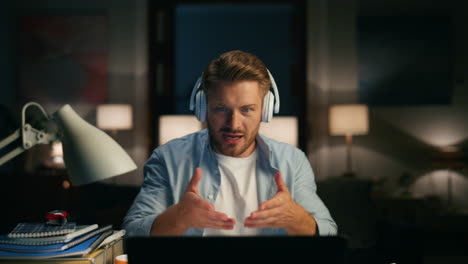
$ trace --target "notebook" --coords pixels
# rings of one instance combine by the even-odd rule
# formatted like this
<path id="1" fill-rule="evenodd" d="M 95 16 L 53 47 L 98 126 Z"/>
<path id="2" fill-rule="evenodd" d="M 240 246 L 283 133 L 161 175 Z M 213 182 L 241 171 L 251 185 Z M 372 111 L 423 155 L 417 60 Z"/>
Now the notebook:
<path id="1" fill-rule="evenodd" d="M 87 233 L 93 230 L 98 228 L 97 223 L 92 225 L 77 225 L 74 232 L 69 233 L 64 235 L 53 236 L 43 237 L 24 237 L 14 238 L 4 235 L 0 235 L 0 243 L 14 244 L 23 245 L 44 245 L 51 244 L 64 243 L 69 241 L 79 236 Z"/>
<path id="2" fill-rule="evenodd" d="M 126 231 L 127 230 L 121 229 L 123 230 L 114 230 L 112 234 L 107 237 L 104 241 L 102 241 L 98 247 L 99 248 L 100 248 L 109 244 L 121 238 L 125 235 Z"/>
<path id="3" fill-rule="evenodd" d="M 292 236 L 259 236 L 257 237 L 129 237 L 124 240 L 125 251 L 128 256 L 129 263 L 136 264 L 140 264 L 167 259 L 173 262 L 186 262 L 190 263 L 196 260 L 211 263 L 218 263 L 227 261 L 237 263 L 247 263 L 251 262 L 264 263 L 276 263 L 279 261 L 287 261 L 287 263 L 345 263 L 345 257 L 347 249 L 347 239 L 337 236 L 316 236 L 312 237 Z"/>
<path id="4" fill-rule="evenodd" d="M 62 257 L 80 257 L 90 253 L 91 252 L 96 249 L 99 244 L 108 236 L 112 234 L 112 230 L 108 230 L 108 231 L 98 234 L 79 244 L 68 249 L 62 251 L 52 252 L 35 252 L 31 253 L 19 252 L 14 252 L 10 251 L 0 250 L 0 259 L 44 259 Z"/>
<path id="5" fill-rule="evenodd" d="M 13 238 L 30 237 L 44 237 L 61 235 L 70 233 L 74 231 L 77 224 L 72 222 L 70 223 L 66 223 L 62 225 L 48 225 L 45 223 L 18 223 L 14 229 L 7 236 Z"/>
<path id="6" fill-rule="evenodd" d="M 75 238 L 68 242 L 46 245 L 24 245 L 0 243 L 0 250 L 19 252 L 31 253 L 36 252 L 52 252 L 63 251 L 85 241 L 86 240 L 96 235 L 107 231 L 112 229 L 112 225 L 106 225 L 108 226 L 101 227 L 90 232 L 84 234 Z"/>

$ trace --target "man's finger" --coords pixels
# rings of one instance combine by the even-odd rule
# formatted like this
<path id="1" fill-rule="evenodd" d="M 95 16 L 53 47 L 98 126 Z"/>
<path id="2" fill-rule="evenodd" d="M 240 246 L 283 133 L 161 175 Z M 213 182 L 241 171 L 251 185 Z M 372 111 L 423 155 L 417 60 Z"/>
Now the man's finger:
<path id="1" fill-rule="evenodd" d="M 214 212 L 210 212 L 207 215 L 206 223 L 206 227 L 220 229 L 232 229 L 235 223 L 235 219 L 231 218 L 229 218 L 226 214 L 219 212 L 218 212 L 212 211 Z"/>
<path id="2" fill-rule="evenodd" d="M 206 228 L 218 229 L 231 230 L 234 228 L 234 224 L 233 222 L 229 222 L 225 221 L 226 222 L 221 222 L 207 223 L 205 227 Z"/>
<path id="3" fill-rule="evenodd" d="M 284 193 L 278 193 L 270 199 L 260 204 L 259 209 L 259 210 L 263 210 L 279 207 L 286 201 L 286 198 Z"/>
<path id="4" fill-rule="evenodd" d="M 277 186 L 277 190 L 278 192 L 283 191 L 288 191 L 287 187 L 285 183 L 282 178 L 281 173 L 282 172 L 277 172 L 277 174 L 275 176 L 275 181 Z"/>
<path id="5" fill-rule="evenodd" d="M 216 211 L 211 211 L 207 213 L 206 216 L 207 219 L 213 221 L 227 221 L 233 218 L 230 218 L 224 213 Z"/>
<path id="6" fill-rule="evenodd" d="M 250 219 L 257 220 L 265 219 L 276 216 L 277 215 L 281 212 L 281 209 L 277 207 L 272 209 L 262 210 L 256 211 L 251 213 L 249 217 L 246 218 Z"/>
<path id="7" fill-rule="evenodd" d="M 198 183 L 200 182 L 202 175 L 202 171 L 200 168 L 196 168 L 194 173 L 186 189 L 186 193 L 188 191 L 190 191 L 198 194 Z"/>
<path id="8" fill-rule="evenodd" d="M 276 217 L 270 217 L 263 219 L 253 219 L 249 217 L 247 217 L 244 222 L 244 226 L 250 228 L 258 228 L 273 227 L 277 226 L 275 224 L 277 220 L 276 221 Z"/>

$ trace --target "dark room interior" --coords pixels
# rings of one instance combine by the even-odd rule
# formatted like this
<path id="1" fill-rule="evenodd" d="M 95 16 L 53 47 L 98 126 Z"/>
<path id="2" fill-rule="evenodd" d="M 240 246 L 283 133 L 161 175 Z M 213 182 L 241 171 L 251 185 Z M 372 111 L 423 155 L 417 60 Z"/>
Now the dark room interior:
<path id="1" fill-rule="evenodd" d="M 177 135 L 181 136 L 204 128 L 189 109 L 189 98 L 194 84 L 208 61 L 226 51 L 238 49 L 255 54 L 263 60 L 275 77 L 281 97 L 281 112 L 272 120 L 294 120 L 282 130 L 285 137 L 305 153 L 312 167 L 317 185 L 317 193 L 329 209 L 338 226 L 338 234 L 347 240 L 347 263 L 468 263 L 468 172 L 467 168 L 468 116 L 468 61 L 468 5 L 465 1 L 405 0 L 208 1 L 96 0 L 69 1 L 47 0 L 9 0 L 0 2 L 0 141 L 21 128 L 22 106 L 31 101 L 39 103 L 50 114 L 69 103 L 83 119 L 107 133 L 125 150 L 137 166 L 136 170 L 111 178 L 79 186 L 72 185 L 63 163 L 61 150 L 56 153 L 55 144 L 36 145 L 0 166 L 1 234 L 6 234 L 20 222 L 42 222 L 47 212 L 59 209 L 69 212 L 69 221 L 85 224 L 112 224 L 114 230 L 122 229 L 122 221 L 143 183 L 143 167 L 154 149 Z M 335 106 L 364 106 L 366 129 L 352 135 L 333 131 Z M 103 126 L 99 116 L 102 105 L 124 105 L 130 110 L 129 125 L 114 128 Z M 26 112 L 26 122 L 40 127 L 35 110 Z M 1 147 L 0 158 L 13 150 L 13 146 Z"/>

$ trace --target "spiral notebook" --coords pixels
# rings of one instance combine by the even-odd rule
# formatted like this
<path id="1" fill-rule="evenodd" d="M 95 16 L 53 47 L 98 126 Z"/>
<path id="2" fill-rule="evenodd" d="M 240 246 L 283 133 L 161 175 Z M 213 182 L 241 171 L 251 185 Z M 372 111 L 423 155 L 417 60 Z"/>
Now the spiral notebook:
<path id="1" fill-rule="evenodd" d="M 10 237 L 6 235 L 0 235 L 0 243 L 8 244 L 29 245 L 45 245 L 63 243 L 68 242 L 77 237 L 90 232 L 98 228 L 97 223 L 92 225 L 76 225 L 75 231 L 67 234 L 63 235 L 44 237 L 20 237 L 16 238 Z"/>
<path id="2" fill-rule="evenodd" d="M 46 244 L 40 245 L 42 244 L 32 245 L 25 245 L 5 243 L 0 243 L 0 251 L 4 250 L 7 251 L 30 253 L 39 252 L 56 252 L 65 250 L 81 243 L 98 234 L 113 230 L 112 229 L 112 225 L 106 225 L 77 237 L 67 242 L 62 243 L 50 244 Z M 109 235 L 113 232 L 110 232 Z"/>
<path id="3" fill-rule="evenodd" d="M 18 223 L 14 229 L 8 234 L 8 237 L 13 238 L 41 237 L 45 237 L 62 235 L 74 232 L 76 227 L 76 223 L 70 222 L 71 223 L 66 223 L 62 225 L 48 225 L 45 223 Z"/>
<path id="4" fill-rule="evenodd" d="M 0 250 L 0 260 L 7 259 L 22 259 L 20 260 L 29 259 L 35 259 L 33 260 L 42 259 L 62 257 L 76 257 L 83 256 L 87 254 L 96 249 L 101 242 L 108 236 L 112 233 L 112 230 L 108 230 L 98 234 L 74 246 L 68 248 L 62 251 L 50 252 L 16 252 L 12 251 Z"/>

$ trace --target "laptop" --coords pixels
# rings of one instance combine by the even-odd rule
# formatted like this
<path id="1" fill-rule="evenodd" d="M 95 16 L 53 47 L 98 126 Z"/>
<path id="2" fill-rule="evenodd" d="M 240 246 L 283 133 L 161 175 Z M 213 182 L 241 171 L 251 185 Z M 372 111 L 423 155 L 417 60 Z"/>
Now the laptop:
<path id="1" fill-rule="evenodd" d="M 249 263 L 253 261 L 263 261 L 260 263 L 276 263 L 279 261 L 289 261 L 286 263 L 305 263 L 345 263 L 345 258 L 347 247 L 347 241 L 344 237 L 334 236 L 321 237 L 283 236 L 257 236 L 255 237 L 129 237 L 124 240 L 125 251 L 128 256 L 129 264 L 158 263 L 162 262 L 171 263 L 177 263 L 181 261 L 189 261 L 197 263 L 232 263 L 232 261 L 243 263 Z"/>

